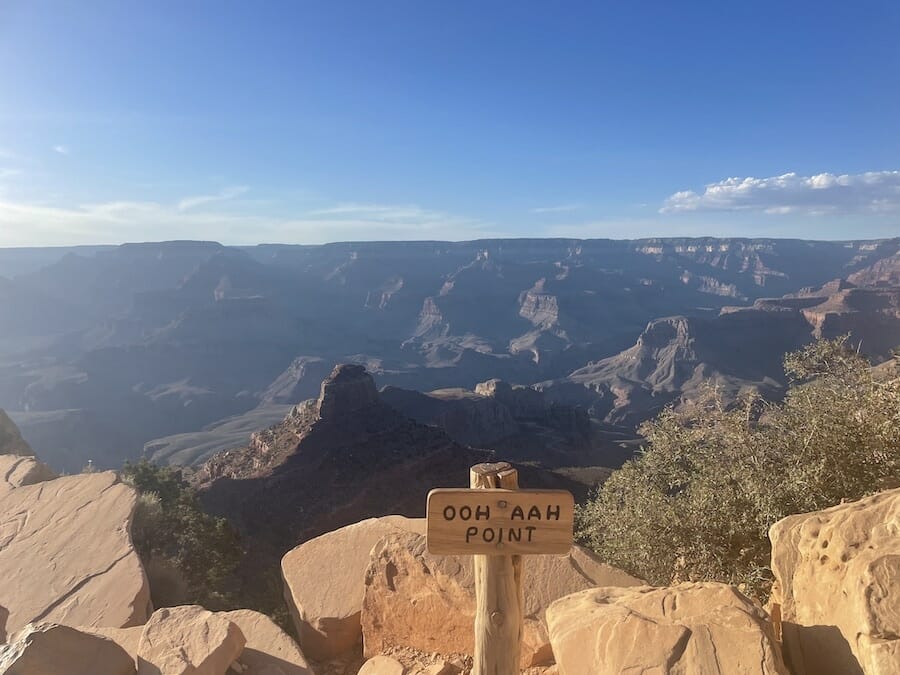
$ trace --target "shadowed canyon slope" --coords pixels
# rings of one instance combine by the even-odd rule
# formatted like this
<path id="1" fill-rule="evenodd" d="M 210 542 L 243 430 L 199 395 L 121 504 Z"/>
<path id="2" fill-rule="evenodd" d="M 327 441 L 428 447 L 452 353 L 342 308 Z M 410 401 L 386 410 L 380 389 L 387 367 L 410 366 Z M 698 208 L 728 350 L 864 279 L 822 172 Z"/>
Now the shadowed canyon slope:
<path id="1" fill-rule="evenodd" d="M 201 487 L 203 504 L 214 514 L 225 516 L 251 539 L 281 554 L 292 544 L 374 514 L 397 513 L 412 516 L 423 515 L 423 496 L 432 488 L 466 483 L 470 465 L 492 460 L 490 454 L 455 443 L 442 429 L 418 423 L 384 403 L 366 369 L 357 365 L 341 365 L 322 383 L 320 397 L 296 406 L 281 423 L 253 435 L 249 446 L 217 453 L 202 466 L 193 479 Z M 571 480 L 545 472 L 523 468 L 524 475 L 532 487 L 577 487 Z"/>
<path id="2" fill-rule="evenodd" d="M 84 249 L 4 250 L 0 254 L 0 401 L 39 455 L 58 470 L 77 471 L 91 459 L 96 466 L 115 466 L 143 451 L 188 464 L 237 443 L 242 434 L 267 427 L 290 406 L 317 395 L 322 378 L 338 363 L 358 363 L 372 373 L 378 385 L 425 391 L 465 388 L 496 378 L 519 385 L 541 384 L 549 401 L 584 404 L 596 420 L 631 425 L 689 390 L 700 377 L 717 374 L 735 391 L 752 385 L 777 394 L 781 385 L 780 354 L 821 335 L 849 332 L 876 361 L 896 344 L 898 239 L 854 242 L 705 238 L 621 241 L 568 239 L 366 243 L 233 248 L 205 242 L 173 242 Z"/>

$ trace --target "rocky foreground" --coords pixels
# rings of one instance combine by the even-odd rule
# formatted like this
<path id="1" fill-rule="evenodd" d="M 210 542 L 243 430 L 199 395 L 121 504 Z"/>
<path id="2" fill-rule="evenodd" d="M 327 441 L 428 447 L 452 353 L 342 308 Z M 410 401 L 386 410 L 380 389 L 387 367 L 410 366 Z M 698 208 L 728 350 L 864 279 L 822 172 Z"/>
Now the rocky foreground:
<path id="1" fill-rule="evenodd" d="M 152 608 L 149 581 L 129 535 L 137 494 L 110 472 L 57 477 L 31 455 L 0 455 L 0 643 L 0 673 L 7 675 L 355 675 L 455 675 L 469 672 L 473 648 L 474 586 L 469 558 L 431 555 L 426 551 L 422 520 L 393 516 L 368 519 L 316 537 L 291 550 L 282 561 L 285 601 L 292 615 L 297 640 L 264 615 L 250 610 L 212 612 L 198 606 Z M 900 668 L 900 488 L 820 512 L 789 517 L 772 526 L 773 568 L 778 581 L 767 612 L 733 587 L 716 583 L 688 583 L 656 589 L 596 559 L 591 553 L 575 545 L 567 556 L 534 556 L 525 561 L 526 614 L 521 669 L 535 675 L 641 673 L 724 675 L 895 675 Z"/>

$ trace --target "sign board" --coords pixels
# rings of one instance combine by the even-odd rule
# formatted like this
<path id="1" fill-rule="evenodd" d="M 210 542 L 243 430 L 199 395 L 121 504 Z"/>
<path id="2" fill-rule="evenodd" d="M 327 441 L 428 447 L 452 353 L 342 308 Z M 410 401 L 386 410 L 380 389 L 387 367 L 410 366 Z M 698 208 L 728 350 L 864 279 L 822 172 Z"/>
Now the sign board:
<path id="1" fill-rule="evenodd" d="M 434 489 L 429 493 L 427 503 L 427 548 L 430 553 L 440 555 L 496 555 L 567 554 L 573 543 L 574 501 L 571 492 L 560 490 L 450 489 Z"/>

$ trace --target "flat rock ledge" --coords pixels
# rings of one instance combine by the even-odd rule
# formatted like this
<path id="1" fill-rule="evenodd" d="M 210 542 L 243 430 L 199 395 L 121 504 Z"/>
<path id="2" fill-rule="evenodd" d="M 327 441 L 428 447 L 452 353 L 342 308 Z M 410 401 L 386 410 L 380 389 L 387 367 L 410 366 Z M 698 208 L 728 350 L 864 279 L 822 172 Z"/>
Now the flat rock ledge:
<path id="1" fill-rule="evenodd" d="M 119 481 L 114 471 L 64 477 L 0 490 L 0 640 L 31 623 L 50 622 L 74 626 L 121 628 L 145 623 L 151 610 L 149 584 L 131 540 L 130 529 L 136 498 L 135 490 Z M 38 467 L 26 471 L 26 475 L 43 471 Z M 21 465 L 13 473 L 22 471 Z"/>

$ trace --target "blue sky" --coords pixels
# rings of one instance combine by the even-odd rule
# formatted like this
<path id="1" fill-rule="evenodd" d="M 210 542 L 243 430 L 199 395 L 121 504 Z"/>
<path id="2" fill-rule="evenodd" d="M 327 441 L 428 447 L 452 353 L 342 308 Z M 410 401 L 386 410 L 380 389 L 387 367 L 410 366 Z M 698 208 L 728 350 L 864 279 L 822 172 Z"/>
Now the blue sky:
<path id="1" fill-rule="evenodd" d="M 900 5 L 893 0 L 845 2 L 469 2 L 465 0 L 274 2 L 0 0 L 0 246 L 68 244 L 192 238 L 238 243 L 394 239 L 461 239 L 498 236 L 624 237 L 693 235 L 774 236 L 831 239 L 900 235 Z"/>

